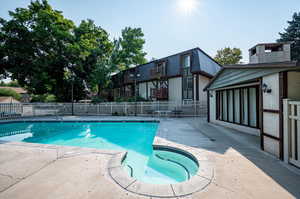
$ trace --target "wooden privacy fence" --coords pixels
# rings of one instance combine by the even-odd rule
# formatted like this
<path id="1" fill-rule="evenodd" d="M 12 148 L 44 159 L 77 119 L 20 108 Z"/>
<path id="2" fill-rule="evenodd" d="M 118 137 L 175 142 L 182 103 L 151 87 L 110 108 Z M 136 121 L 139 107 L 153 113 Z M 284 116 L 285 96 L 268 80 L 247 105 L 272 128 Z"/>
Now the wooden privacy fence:
<path id="1" fill-rule="evenodd" d="M 179 103 L 173 102 L 123 102 L 119 103 L 115 102 L 94 104 L 90 103 L 41 103 L 5 104 L 0 104 L 0 112 L 2 115 L 0 118 L 22 117 L 35 116 L 48 116 L 71 115 L 77 115 L 81 116 L 86 115 L 101 115 L 105 116 L 109 115 L 118 116 L 131 116 L 135 115 L 140 116 L 154 116 L 158 113 L 162 112 L 171 117 L 176 111 L 180 116 L 206 116 L 207 112 L 207 106 L 206 102 L 196 102 L 192 101 L 190 102 Z"/>
<path id="2" fill-rule="evenodd" d="M 300 167 L 300 101 L 291 101 L 287 99 L 284 99 L 284 105 L 283 103 L 284 109 L 284 150 L 285 152 L 284 157 L 285 161 L 290 163 L 298 167 Z"/>

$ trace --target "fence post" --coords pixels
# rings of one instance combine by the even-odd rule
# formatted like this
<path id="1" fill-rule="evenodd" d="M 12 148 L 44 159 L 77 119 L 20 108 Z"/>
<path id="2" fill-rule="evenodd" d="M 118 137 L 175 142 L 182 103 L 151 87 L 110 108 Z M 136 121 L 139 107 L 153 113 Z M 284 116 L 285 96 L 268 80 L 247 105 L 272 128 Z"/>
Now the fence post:
<path id="1" fill-rule="evenodd" d="M 140 102 L 140 105 L 141 109 L 140 107 L 141 113 L 139 114 L 143 115 L 143 102 Z"/>
<path id="2" fill-rule="evenodd" d="M 289 161 L 289 148 L 290 130 L 289 113 L 289 99 L 283 99 L 283 125 L 284 133 L 283 131 L 284 145 L 284 162 L 288 163 Z"/>
<path id="3" fill-rule="evenodd" d="M 32 105 L 33 116 L 35 116 L 35 105 Z"/>
<path id="4" fill-rule="evenodd" d="M 113 113 L 113 107 L 112 102 L 110 103 L 111 107 L 111 116 Z"/>
<path id="5" fill-rule="evenodd" d="M 197 101 L 194 101 L 193 105 L 194 103 L 194 117 L 198 116 L 197 115 Z"/>

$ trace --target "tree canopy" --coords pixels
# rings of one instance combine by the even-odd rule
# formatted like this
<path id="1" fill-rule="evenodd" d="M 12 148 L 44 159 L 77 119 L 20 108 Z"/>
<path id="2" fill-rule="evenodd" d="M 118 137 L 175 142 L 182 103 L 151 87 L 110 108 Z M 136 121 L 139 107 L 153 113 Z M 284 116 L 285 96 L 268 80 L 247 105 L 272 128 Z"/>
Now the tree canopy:
<path id="1" fill-rule="evenodd" d="M 226 48 L 217 51 L 217 54 L 214 59 L 219 63 L 222 65 L 238 64 L 242 58 L 242 52 L 239 48 L 235 48 L 225 47 Z"/>
<path id="2" fill-rule="evenodd" d="M 298 13 L 294 13 L 291 21 L 288 21 L 288 27 L 281 33 L 279 33 L 280 37 L 281 38 L 276 41 L 280 42 L 292 42 L 291 49 L 291 56 L 292 60 L 296 60 L 300 61 L 300 12 Z"/>
<path id="3" fill-rule="evenodd" d="M 145 42 L 143 38 L 144 34 L 140 28 L 135 28 L 127 27 L 122 30 L 122 36 L 116 39 L 110 40 L 109 33 L 89 19 L 83 21 L 77 26 L 70 20 L 64 17 L 62 12 L 53 9 L 47 0 L 37 0 L 32 2 L 25 8 L 17 8 L 13 11 L 9 11 L 10 20 L 0 19 L 0 75 L 16 80 L 31 93 L 37 95 L 53 94 L 58 101 L 70 101 L 72 83 L 74 86 L 74 96 L 76 100 L 85 98 L 88 93 L 93 90 L 99 91 L 109 85 L 110 74 L 115 71 L 125 69 L 138 64 L 144 63 L 146 54 L 143 50 L 143 46 Z"/>
<path id="4" fill-rule="evenodd" d="M 145 42 L 143 38 L 144 35 L 141 29 L 142 28 L 134 28 L 126 27 L 126 28 L 122 30 L 122 36 L 119 40 L 120 46 L 120 55 L 121 69 L 127 69 L 131 66 L 142 64 L 146 63 L 147 60 L 145 58 L 146 54 L 143 50 L 143 46 Z"/>

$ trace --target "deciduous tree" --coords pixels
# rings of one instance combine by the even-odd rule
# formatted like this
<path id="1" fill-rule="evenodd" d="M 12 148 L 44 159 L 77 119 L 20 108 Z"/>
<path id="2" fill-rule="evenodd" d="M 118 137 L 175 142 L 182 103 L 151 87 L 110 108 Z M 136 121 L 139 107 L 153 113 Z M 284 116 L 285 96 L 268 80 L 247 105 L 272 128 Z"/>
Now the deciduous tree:
<path id="1" fill-rule="evenodd" d="M 235 48 L 225 47 L 226 48 L 217 51 L 217 54 L 214 59 L 219 63 L 222 65 L 226 65 L 235 64 L 239 63 L 242 58 L 242 53 L 240 49 L 239 48 Z"/>
<path id="2" fill-rule="evenodd" d="M 122 35 L 119 40 L 120 44 L 120 50 L 119 55 L 120 63 L 120 69 L 127 69 L 131 67 L 132 66 L 143 64 L 147 62 L 146 58 L 145 57 L 147 53 L 143 51 L 143 47 L 145 43 L 144 36 L 144 35 L 141 28 L 136 28 L 126 27 L 126 28 L 122 30 Z"/>

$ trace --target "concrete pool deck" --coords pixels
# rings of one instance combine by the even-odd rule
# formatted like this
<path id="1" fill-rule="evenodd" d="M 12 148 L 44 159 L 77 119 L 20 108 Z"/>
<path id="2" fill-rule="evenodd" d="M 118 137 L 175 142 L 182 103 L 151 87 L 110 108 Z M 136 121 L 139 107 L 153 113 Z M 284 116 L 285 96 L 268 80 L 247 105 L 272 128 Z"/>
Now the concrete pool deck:
<path id="1" fill-rule="evenodd" d="M 187 150 L 193 154 L 199 155 L 200 162 L 210 164 L 214 170 L 214 174 L 210 184 L 203 189 L 182 198 L 300 198 L 300 171 L 284 163 L 259 149 L 259 138 L 254 136 L 244 134 L 237 131 L 206 123 L 204 118 L 160 118 L 160 127 L 155 139 L 155 144 L 167 145 Z M 130 192 L 116 184 L 109 174 L 108 169 L 109 162 L 112 158 L 123 152 L 107 150 L 85 149 L 77 147 L 68 147 L 15 142 L 0 142 L 0 198 L 71 198 L 126 198 L 152 198 Z M 58 119 L 67 120 L 152 120 L 154 118 L 134 117 L 61 117 Z M 38 120 L 54 120 L 58 118 L 38 118 Z M 161 186 L 157 186 L 163 192 L 169 192 Z M 173 189 L 173 194 L 175 198 L 177 194 Z"/>

